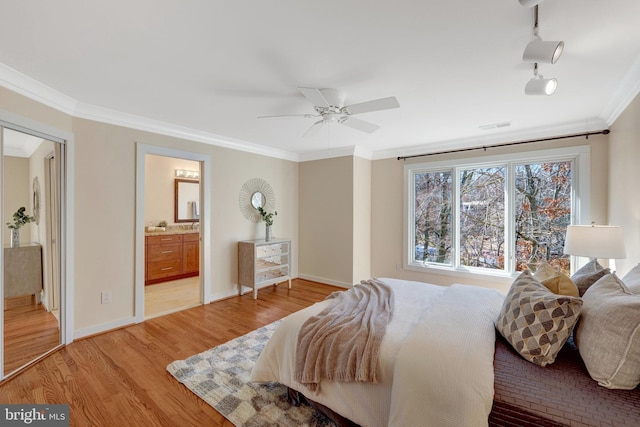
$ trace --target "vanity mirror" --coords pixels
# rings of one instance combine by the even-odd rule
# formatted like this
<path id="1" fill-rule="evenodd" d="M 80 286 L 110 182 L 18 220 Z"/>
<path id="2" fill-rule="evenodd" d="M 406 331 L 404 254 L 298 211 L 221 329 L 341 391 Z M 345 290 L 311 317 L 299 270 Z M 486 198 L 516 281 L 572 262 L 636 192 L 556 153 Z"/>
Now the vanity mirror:
<path id="1" fill-rule="evenodd" d="M 200 214 L 200 206 L 199 202 L 200 192 L 200 185 L 199 181 L 183 179 L 175 179 L 174 206 L 175 210 L 174 217 L 174 223 L 199 222 Z"/>

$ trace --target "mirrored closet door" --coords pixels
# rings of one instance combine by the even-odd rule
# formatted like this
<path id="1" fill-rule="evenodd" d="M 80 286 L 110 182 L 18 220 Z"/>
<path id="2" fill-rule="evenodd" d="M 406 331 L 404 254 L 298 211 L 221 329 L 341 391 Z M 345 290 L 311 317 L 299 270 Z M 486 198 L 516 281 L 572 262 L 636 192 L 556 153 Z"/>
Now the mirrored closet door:
<path id="1" fill-rule="evenodd" d="M 65 148 L 63 142 L 55 142 L 33 132 L 9 125 L 0 127 L 2 147 L 2 251 L 2 276 L 3 374 L 5 378 L 59 347 L 62 343 L 61 325 L 63 317 L 61 299 L 62 279 L 61 270 L 62 250 L 61 246 L 62 226 L 63 177 Z"/>

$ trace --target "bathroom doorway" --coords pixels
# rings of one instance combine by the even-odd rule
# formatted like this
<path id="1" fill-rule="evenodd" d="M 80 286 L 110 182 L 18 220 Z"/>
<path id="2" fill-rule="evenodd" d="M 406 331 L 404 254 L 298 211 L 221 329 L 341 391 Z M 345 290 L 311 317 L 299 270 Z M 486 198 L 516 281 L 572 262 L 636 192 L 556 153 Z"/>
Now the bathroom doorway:
<path id="1" fill-rule="evenodd" d="M 208 219 L 206 213 L 207 201 L 207 167 L 210 157 L 198 154 L 142 144 L 138 144 L 136 188 L 137 188 L 136 205 L 136 320 L 141 321 L 193 307 L 208 302 L 209 290 L 203 287 L 209 274 L 207 256 L 210 246 L 207 239 Z"/>
<path id="2" fill-rule="evenodd" d="M 145 298 L 144 318 L 149 319 L 201 305 L 199 273 L 200 231 L 200 162 L 174 157 L 146 154 L 145 159 Z"/>

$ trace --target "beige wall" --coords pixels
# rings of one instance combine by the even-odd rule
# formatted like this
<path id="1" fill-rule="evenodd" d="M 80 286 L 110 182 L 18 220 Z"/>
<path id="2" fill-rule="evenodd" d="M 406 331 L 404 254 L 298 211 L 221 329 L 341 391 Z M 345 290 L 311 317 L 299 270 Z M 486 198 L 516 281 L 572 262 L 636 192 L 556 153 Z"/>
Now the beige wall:
<path id="1" fill-rule="evenodd" d="M 298 163 L 282 160 L 83 119 L 74 118 L 0 87 L 0 108 L 9 116 L 17 115 L 60 130 L 73 133 L 74 141 L 75 192 L 73 196 L 75 263 L 75 270 L 69 273 L 74 278 L 74 328 L 76 336 L 105 330 L 132 319 L 134 315 L 134 285 L 136 264 L 145 262 L 135 259 L 135 210 L 136 142 L 210 155 L 212 162 L 212 181 L 209 187 L 212 205 L 208 211 L 213 225 L 208 232 L 212 245 L 212 267 L 210 289 L 214 299 L 236 294 L 237 284 L 237 241 L 264 237 L 264 225 L 251 223 L 242 216 L 238 203 L 239 192 L 245 181 L 258 176 L 270 183 L 275 193 L 278 213 L 273 228 L 274 236 L 292 238 L 292 275 L 297 277 L 298 253 Z M 110 289 L 113 301 L 109 304 L 100 304 L 100 292 Z"/>
<path id="2" fill-rule="evenodd" d="M 343 286 L 353 285 L 353 157 L 348 156 L 300 163 L 299 205 L 300 209 L 300 275 L 305 278 Z"/>
<path id="3" fill-rule="evenodd" d="M 247 180 L 258 176 L 270 183 L 275 193 L 277 215 L 273 228 L 274 236 L 292 238 L 293 260 L 292 274 L 297 276 L 298 163 L 223 148 L 81 119 L 74 119 L 74 131 L 76 142 L 76 197 L 75 201 L 76 263 L 76 329 L 90 329 L 102 324 L 116 323 L 133 315 L 135 266 L 137 261 L 134 257 L 135 233 L 135 142 L 209 155 L 212 160 L 212 181 L 209 186 L 212 205 L 207 211 L 211 215 L 212 227 L 208 232 L 212 243 L 212 265 L 210 289 L 214 299 L 234 295 L 237 288 L 237 241 L 264 237 L 264 225 L 251 223 L 242 216 L 238 203 L 240 189 Z M 111 290 L 114 302 L 104 305 L 100 304 L 100 290 Z"/>
<path id="4" fill-rule="evenodd" d="M 613 124 L 609 138 L 609 166 L 610 170 L 608 207 L 610 224 L 622 226 L 624 230 L 627 258 L 622 260 L 616 260 L 616 268 L 620 277 L 640 262 L 640 199 L 636 192 L 640 187 L 640 174 L 638 170 L 640 163 L 640 94 L 631 103 Z"/>
<path id="5" fill-rule="evenodd" d="M 157 225 L 160 221 L 165 220 L 169 225 L 174 224 L 175 210 L 174 200 L 175 192 L 175 170 L 180 169 L 198 171 L 200 166 L 198 162 L 178 158 L 153 155 L 147 155 L 145 158 L 145 226 L 150 225 Z"/>
<path id="6" fill-rule="evenodd" d="M 353 260 L 352 283 L 357 283 L 371 277 L 371 179 L 371 161 L 363 159 L 359 157 L 354 157 L 353 166 L 354 171 L 353 174 L 354 187 L 353 194 Z"/>
<path id="7" fill-rule="evenodd" d="M 436 274 L 404 270 L 402 267 L 403 239 L 405 231 L 403 224 L 404 207 L 403 196 L 403 170 L 405 162 L 394 159 L 373 161 L 372 172 L 372 193 L 371 276 L 376 277 L 391 277 L 447 285 L 454 283 L 474 284 L 506 291 L 512 282 L 511 278 L 491 278 L 475 275 Z M 461 153 L 420 158 L 412 161 L 416 163 L 440 160 L 459 159 L 500 154 L 587 144 L 591 145 L 591 219 L 599 223 L 607 223 L 608 143 L 607 135 L 591 136 L 588 140 L 583 137 L 544 143 L 522 145 L 514 147 L 466 153 Z"/>
<path id="8" fill-rule="evenodd" d="M 300 163 L 300 277 L 347 287 L 371 277 L 371 161 L 351 156 L 341 157 Z"/>

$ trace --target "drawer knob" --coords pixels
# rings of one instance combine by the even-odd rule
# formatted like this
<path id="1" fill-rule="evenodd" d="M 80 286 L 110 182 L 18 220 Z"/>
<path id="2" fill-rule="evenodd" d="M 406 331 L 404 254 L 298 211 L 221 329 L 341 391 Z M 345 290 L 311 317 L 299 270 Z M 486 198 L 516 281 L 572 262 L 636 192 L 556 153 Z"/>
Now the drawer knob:
<path id="1" fill-rule="evenodd" d="M 171 270 L 174 268 L 172 267 L 167 267 L 159 269 L 162 271 L 166 271 Z"/>

